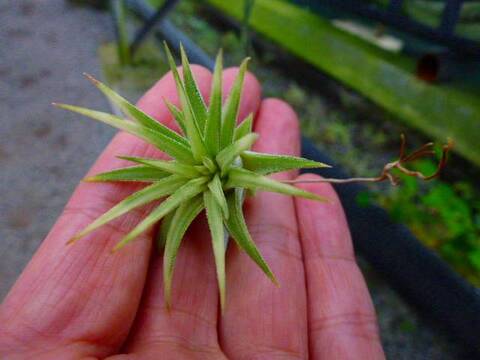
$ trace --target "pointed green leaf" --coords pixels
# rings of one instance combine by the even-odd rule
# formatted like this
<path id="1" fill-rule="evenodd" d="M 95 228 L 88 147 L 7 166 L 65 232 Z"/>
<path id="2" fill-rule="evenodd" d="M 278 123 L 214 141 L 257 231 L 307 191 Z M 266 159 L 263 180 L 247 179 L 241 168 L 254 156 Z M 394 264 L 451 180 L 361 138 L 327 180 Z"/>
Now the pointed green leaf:
<path id="1" fill-rule="evenodd" d="M 145 127 L 168 136 L 177 141 L 186 145 L 188 144 L 188 141 L 173 131 L 142 111 L 140 109 L 129 102 L 117 93 L 96 79 L 89 75 L 85 74 L 90 81 L 104 94 L 107 96 L 110 101 L 119 107 L 122 112 L 132 120 Z"/>
<path id="2" fill-rule="evenodd" d="M 258 138 L 258 134 L 254 133 L 251 133 L 246 135 L 220 151 L 216 157 L 217 162 L 221 168 L 223 174 L 228 168 L 231 164 L 241 153 L 250 148 Z"/>
<path id="3" fill-rule="evenodd" d="M 184 134 L 186 134 L 186 130 L 184 116 L 180 109 L 179 109 L 172 103 L 171 102 L 164 98 L 164 102 L 167 107 L 177 123 L 180 127 L 182 130 Z"/>
<path id="4" fill-rule="evenodd" d="M 327 201 L 327 199 L 310 192 L 298 188 L 249 171 L 244 169 L 236 168 L 232 168 L 229 173 L 229 178 L 226 185 L 226 188 L 246 188 L 255 190 L 256 189 L 262 189 L 267 191 L 281 193 L 287 195 L 297 196 L 309 199 L 321 201 Z"/>
<path id="5" fill-rule="evenodd" d="M 179 187 L 185 183 L 185 181 L 175 175 L 171 175 L 141 190 L 136 192 L 129 196 L 98 218 L 84 229 L 75 235 L 68 243 L 71 243 L 88 234 L 109 222 L 135 208 L 175 192 Z"/>
<path id="6" fill-rule="evenodd" d="M 189 178 L 193 178 L 198 177 L 200 173 L 196 170 L 194 166 L 182 164 L 174 160 L 168 161 L 156 159 L 142 158 L 138 157 L 122 156 L 117 156 L 118 158 L 142 164 L 156 168 L 167 172 L 173 174 L 175 174 Z"/>
<path id="7" fill-rule="evenodd" d="M 163 274 L 164 278 L 164 298 L 168 308 L 170 306 L 171 292 L 171 286 L 175 262 L 180 244 L 188 228 L 192 222 L 198 215 L 204 207 L 203 196 L 197 196 L 192 200 L 179 206 L 172 218 L 171 223 L 166 236 L 166 242 L 164 254 L 164 263 L 163 261 L 164 270 Z"/>
<path id="8" fill-rule="evenodd" d="M 214 71 L 210 99 L 210 103 L 206 121 L 205 132 L 205 142 L 209 151 L 212 156 L 217 154 L 220 148 L 221 119 L 222 113 L 222 84 L 223 58 L 222 50 L 220 50 L 217 56 Z"/>
<path id="9" fill-rule="evenodd" d="M 192 152 L 194 157 L 197 161 L 201 161 L 201 158 L 206 155 L 206 151 L 201 134 L 202 134 L 194 117 L 193 110 L 180 77 L 173 57 L 168 47 L 165 42 L 165 48 L 168 60 L 176 85 L 177 91 L 182 107 L 184 118 L 184 122 L 187 136 L 191 145 Z"/>
<path id="10" fill-rule="evenodd" d="M 75 106 L 63 104 L 54 104 L 58 107 L 78 113 L 130 133 L 152 144 L 162 151 L 175 158 L 191 164 L 194 160 L 190 148 L 182 142 L 178 141 L 174 138 L 123 119 L 108 113 L 97 111 Z"/>
<path id="11" fill-rule="evenodd" d="M 233 85 L 229 96 L 226 102 L 222 111 L 221 145 L 221 148 L 225 148 L 232 143 L 236 121 L 238 115 L 241 95 L 246 70 L 249 59 L 248 57 L 241 63 L 238 74 L 235 80 Z"/>
<path id="12" fill-rule="evenodd" d="M 234 139 L 235 140 L 237 140 L 252 132 L 253 124 L 253 115 L 251 112 L 237 127 L 235 130 Z"/>
<path id="13" fill-rule="evenodd" d="M 147 166 L 133 166 L 131 167 L 121 168 L 106 172 L 100 173 L 90 177 L 85 178 L 84 181 L 93 182 L 120 181 L 150 182 L 154 182 L 159 180 L 171 174 L 166 172 L 159 169 L 154 168 Z"/>
<path id="14" fill-rule="evenodd" d="M 329 165 L 299 157 L 261 153 L 250 151 L 246 151 L 241 154 L 241 156 L 244 168 L 252 171 L 253 172 L 265 175 L 273 173 L 295 169 L 308 168 L 319 168 L 330 167 Z"/>
<path id="15" fill-rule="evenodd" d="M 162 251 L 166 243 L 167 235 L 169 230 L 172 223 L 173 218 L 175 214 L 179 209 L 176 210 L 171 212 L 166 215 L 161 221 L 161 225 L 159 231 L 157 232 L 156 241 L 157 249 L 160 253 Z"/>
<path id="16" fill-rule="evenodd" d="M 227 196 L 227 200 L 229 208 L 230 216 L 225 222 L 228 231 L 240 248 L 246 252 L 249 256 L 262 270 L 272 281 L 274 283 L 278 285 L 278 283 L 274 275 L 260 253 L 257 247 L 250 236 L 243 214 L 242 205 L 242 189 L 234 189 L 236 190 Z"/>
<path id="17" fill-rule="evenodd" d="M 156 208 L 139 224 L 128 234 L 119 241 L 115 246 L 113 250 L 115 251 L 121 248 L 152 226 L 164 216 L 175 209 L 181 204 L 189 200 L 200 193 L 205 190 L 208 178 L 198 178 L 189 181 L 184 185 L 179 188 L 169 197 L 165 200 Z"/>
<path id="18" fill-rule="evenodd" d="M 182 45 L 180 44 L 181 57 L 183 72 L 183 77 L 185 88 L 186 94 L 191 105 L 193 111 L 192 112 L 197 123 L 199 128 L 203 135 L 203 130 L 205 125 L 205 121 L 207 116 L 207 109 L 204 101 L 197 84 L 192 73 L 188 59 L 188 58 Z"/>
<path id="19" fill-rule="evenodd" d="M 218 206 L 221 208 L 223 215 L 227 220 L 229 216 L 228 207 L 225 196 L 222 186 L 222 183 L 217 173 L 213 178 L 208 184 L 208 187 L 213 196 L 217 202 Z"/>
<path id="20" fill-rule="evenodd" d="M 225 235 L 221 210 L 214 197 L 210 191 L 206 191 L 204 194 L 204 200 L 207 216 L 207 218 L 211 234 L 216 267 L 217 277 L 220 296 L 220 301 L 222 313 L 225 307 L 225 254 L 226 250 L 225 245 Z"/>

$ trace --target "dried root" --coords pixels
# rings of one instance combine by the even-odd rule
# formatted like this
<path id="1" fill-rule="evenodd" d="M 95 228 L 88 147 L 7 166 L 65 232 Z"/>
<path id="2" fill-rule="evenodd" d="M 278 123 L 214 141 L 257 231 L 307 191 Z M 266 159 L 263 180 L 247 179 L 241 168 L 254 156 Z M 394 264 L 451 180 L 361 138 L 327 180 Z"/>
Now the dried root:
<path id="1" fill-rule="evenodd" d="M 406 141 L 404 136 L 402 133 L 401 138 L 400 154 L 398 159 L 385 165 L 380 175 L 376 177 L 360 177 L 343 179 L 329 178 L 325 178 L 317 180 L 295 180 L 285 181 L 283 182 L 291 184 L 302 183 L 323 183 L 321 182 L 340 184 L 360 182 L 380 182 L 388 180 L 395 186 L 399 184 L 399 177 L 392 175 L 392 170 L 396 169 L 405 175 L 418 178 L 427 181 L 438 177 L 442 170 L 446 166 L 448 152 L 453 148 L 453 142 L 450 138 L 443 147 L 442 156 L 435 172 L 430 175 L 426 175 L 418 171 L 411 170 L 405 167 L 405 164 L 410 163 L 420 158 L 434 155 L 435 153 L 433 149 L 434 144 L 431 142 L 420 147 L 419 149 L 408 155 L 405 154 Z"/>

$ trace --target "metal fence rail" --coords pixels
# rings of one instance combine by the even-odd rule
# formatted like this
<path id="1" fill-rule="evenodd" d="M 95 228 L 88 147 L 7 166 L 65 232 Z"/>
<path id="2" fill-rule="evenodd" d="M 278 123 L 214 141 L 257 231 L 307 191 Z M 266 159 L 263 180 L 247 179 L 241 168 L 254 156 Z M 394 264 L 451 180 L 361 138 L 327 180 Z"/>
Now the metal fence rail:
<path id="1" fill-rule="evenodd" d="M 413 19 L 403 12 L 404 0 L 389 0 L 387 6 L 382 6 L 368 1 L 348 0 L 337 1 L 335 0 L 292 0 L 296 3 L 308 7 L 314 11 L 319 11 L 327 7 L 389 25 L 402 32 L 410 33 L 417 36 L 441 45 L 443 45 L 456 52 L 461 54 L 480 55 L 480 43 L 478 42 L 456 34 L 455 29 L 459 21 L 459 16 L 462 6 L 467 1 L 461 0 L 445 0 L 440 23 L 438 27 L 429 26 Z"/>

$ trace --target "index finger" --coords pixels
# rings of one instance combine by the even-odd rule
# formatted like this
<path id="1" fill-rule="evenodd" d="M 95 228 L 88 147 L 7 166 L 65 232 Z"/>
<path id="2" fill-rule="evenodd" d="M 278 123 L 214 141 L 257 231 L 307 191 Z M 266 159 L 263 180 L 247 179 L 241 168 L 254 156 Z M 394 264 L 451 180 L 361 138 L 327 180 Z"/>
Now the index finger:
<path id="1" fill-rule="evenodd" d="M 306 190 L 328 198 L 330 203 L 321 203 L 301 198 L 295 198 L 295 203 L 305 265 L 308 301 L 309 343 L 310 353 L 314 359 L 385 359 L 379 337 L 375 312 L 364 279 L 356 263 L 348 226 L 340 201 L 330 184 L 311 183 L 298 185 Z M 320 178 L 316 175 L 306 174 L 299 178 L 313 180 Z"/>
<path id="2" fill-rule="evenodd" d="M 140 220 L 148 209 L 133 211 L 116 221 L 104 226 L 72 246 L 65 246 L 66 241 L 100 215 L 138 188 L 138 186 L 130 183 L 80 183 L 62 214 L 7 297 L 0 311 L 0 355 L 16 353 L 25 354 L 33 350 L 55 351 L 55 358 L 65 358 L 72 353 L 79 357 L 87 356 L 104 357 L 120 346 L 128 332 L 136 312 L 143 288 L 148 267 L 151 245 L 151 233 L 144 234 L 127 248 L 112 255 L 110 251 L 114 244 Z M 114 138 L 89 172 L 90 175 L 120 167 L 124 162 L 114 156 L 121 155 L 156 157 L 164 156 L 160 152 L 140 139 L 126 133 L 119 133 Z M 169 74 L 157 83 L 139 102 L 139 106 L 165 124 L 170 125 L 172 121 L 167 109 L 163 104 L 163 97 L 178 104 L 173 77 Z M 209 71 L 197 66 L 191 66 L 203 94 L 208 92 L 211 75 Z"/>

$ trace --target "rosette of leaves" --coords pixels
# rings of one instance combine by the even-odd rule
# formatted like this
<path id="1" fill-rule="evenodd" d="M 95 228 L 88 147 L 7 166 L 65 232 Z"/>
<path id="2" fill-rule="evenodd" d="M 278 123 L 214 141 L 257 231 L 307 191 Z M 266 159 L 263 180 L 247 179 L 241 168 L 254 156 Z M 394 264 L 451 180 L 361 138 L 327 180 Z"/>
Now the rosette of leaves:
<path id="1" fill-rule="evenodd" d="M 245 251 L 249 256 L 273 282 L 278 283 L 249 234 L 242 208 L 245 193 L 253 195 L 257 190 L 274 192 L 321 201 L 325 199 L 286 183 L 270 179 L 268 174 L 302 168 L 320 168 L 328 165 L 298 157 L 260 153 L 249 150 L 259 137 L 252 131 L 253 113 L 248 116 L 237 125 L 240 101 L 248 59 L 242 62 L 228 98 L 222 104 L 222 52 L 217 55 L 212 83 L 210 101 L 207 105 L 200 92 L 192 73 L 185 51 L 181 49 L 183 77 L 179 73 L 171 53 L 166 46 L 167 56 L 176 85 L 181 107 L 179 108 L 166 100 L 166 105 L 181 129 L 181 133 L 175 132 L 161 124 L 102 83 L 87 75 L 103 94 L 121 110 L 125 118 L 102 112 L 65 104 L 54 104 L 59 107 L 76 112 L 137 136 L 171 157 L 171 160 L 119 156 L 135 165 L 98 174 L 85 180 L 90 181 L 131 181 L 152 183 L 127 197 L 74 236 L 68 243 L 72 243 L 131 210 L 156 200 L 165 199 L 115 245 L 114 250 L 119 250 L 162 219 L 162 222 L 157 241 L 160 248 L 164 248 L 164 289 L 166 303 L 170 304 L 172 278 L 175 261 L 183 236 L 194 219 L 205 209 L 211 235 L 222 310 L 225 305 L 225 255 L 228 236 L 232 237 L 239 248 Z"/>

